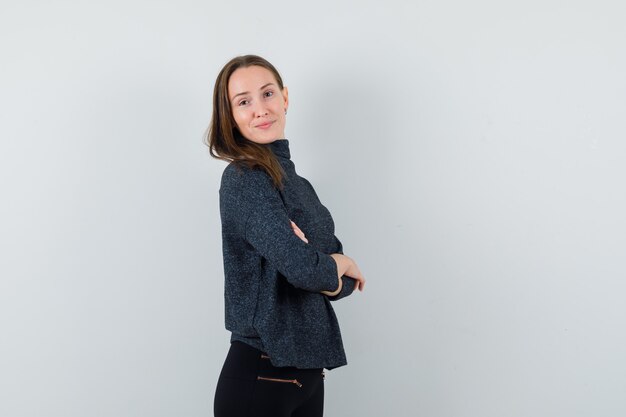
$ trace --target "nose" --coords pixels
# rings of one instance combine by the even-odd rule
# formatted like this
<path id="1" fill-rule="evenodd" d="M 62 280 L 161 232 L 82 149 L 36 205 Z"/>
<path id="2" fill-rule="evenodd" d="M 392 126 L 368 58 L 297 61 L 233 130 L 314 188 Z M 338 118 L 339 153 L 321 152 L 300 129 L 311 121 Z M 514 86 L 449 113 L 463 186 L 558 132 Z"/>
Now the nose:
<path id="1" fill-rule="evenodd" d="M 262 104 L 264 103 L 257 103 L 256 107 L 254 110 L 255 118 L 257 118 L 265 116 L 269 113 L 268 112 L 267 108 Z"/>

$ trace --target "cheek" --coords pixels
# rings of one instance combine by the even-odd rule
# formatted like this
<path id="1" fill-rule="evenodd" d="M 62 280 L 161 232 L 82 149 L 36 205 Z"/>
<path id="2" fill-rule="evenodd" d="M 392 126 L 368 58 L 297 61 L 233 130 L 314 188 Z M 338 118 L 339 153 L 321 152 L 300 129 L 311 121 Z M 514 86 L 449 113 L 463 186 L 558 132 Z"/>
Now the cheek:
<path id="1" fill-rule="evenodd" d="M 234 112 L 233 110 L 233 117 L 237 125 L 240 129 L 246 126 L 247 126 L 247 120 L 245 112 L 235 110 Z"/>

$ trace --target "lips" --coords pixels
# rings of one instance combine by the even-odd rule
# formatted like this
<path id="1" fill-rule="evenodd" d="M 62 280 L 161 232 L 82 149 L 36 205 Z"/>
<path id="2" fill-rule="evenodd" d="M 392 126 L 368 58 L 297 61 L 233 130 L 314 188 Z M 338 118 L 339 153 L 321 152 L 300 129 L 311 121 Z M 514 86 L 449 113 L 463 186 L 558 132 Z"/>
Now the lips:
<path id="1" fill-rule="evenodd" d="M 263 129 L 267 129 L 273 125 L 274 121 L 269 121 L 264 123 L 256 125 L 255 128 Z"/>

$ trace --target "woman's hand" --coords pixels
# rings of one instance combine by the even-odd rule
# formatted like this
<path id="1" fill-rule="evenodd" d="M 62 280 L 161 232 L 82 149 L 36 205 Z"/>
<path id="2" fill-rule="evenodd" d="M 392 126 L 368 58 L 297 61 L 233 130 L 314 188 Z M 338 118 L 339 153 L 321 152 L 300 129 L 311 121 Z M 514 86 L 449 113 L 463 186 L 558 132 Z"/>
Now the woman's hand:
<path id="1" fill-rule="evenodd" d="M 335 253 L 330 255 L 336 261 L 337 265 L 339 285 L 338 289 L 334 292 L 322 291 L 322 293 L 330 296 L 334 296 L 341 291 L 343 281 L 341 280 L 341 276 L 345 275 L 356 280 L 355 289 L 363 291 L 366 280 L 362 274 L 356 262 L 347 256 L 339 253 Z M 297 236 L 306 243 L 309 243 L 305 235 L 302 231 L 294 222 L 290 220 L 292 229 Z"/>
<path id="2" fill-rule="evenodd" d="M 290 220 L 292 229 L 296 235 L 297 236 L 306 243 L 308 243 L 308 241 L 305 236 L 304 234 L 294 222 Z"/>
<path id="3" fill-rule="evenodd" d="M 337 265 L 338 273 L 339 277 L 345 275 L 356 280 L 355 288 L 363 292 L 364 286 L 366 281 L 359 268 L 355 261 L 345 255 L 337 253 L 329 255 L 336 261 Z"/>

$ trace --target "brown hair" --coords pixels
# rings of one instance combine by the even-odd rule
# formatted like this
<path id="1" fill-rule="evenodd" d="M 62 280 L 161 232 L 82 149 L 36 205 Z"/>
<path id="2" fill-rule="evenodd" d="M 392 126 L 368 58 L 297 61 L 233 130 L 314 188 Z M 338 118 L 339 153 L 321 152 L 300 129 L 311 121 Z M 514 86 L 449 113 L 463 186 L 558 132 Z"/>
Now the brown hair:
<path id="1" fill-rule="evenodd" d="M 282 189 L 283 171 L 278 161 L 272 152 L 266 145 L 258 144 L 247 139 L 240 133 L 233 116 L 231 105 L 228 95 L 228 85 L 231 75 L 239 68 L 244 68 L 252 66 L 258 66 L 268 69 L 274 76 L 280 89 L 284 88 L 281 76 L 272 64 L 263 58 L 255 55 L 245 55 L 233 58 L 224 66 L 218 75 L 215 83 L 213 95 L 213 109 L 211 122 L 205 137 L 204 142 L 209 148 L 210 155 L 217 159 L 244 165 L 250 168 L 258 167 L 264 170 L 272 179 L 276 187 Z"/>

